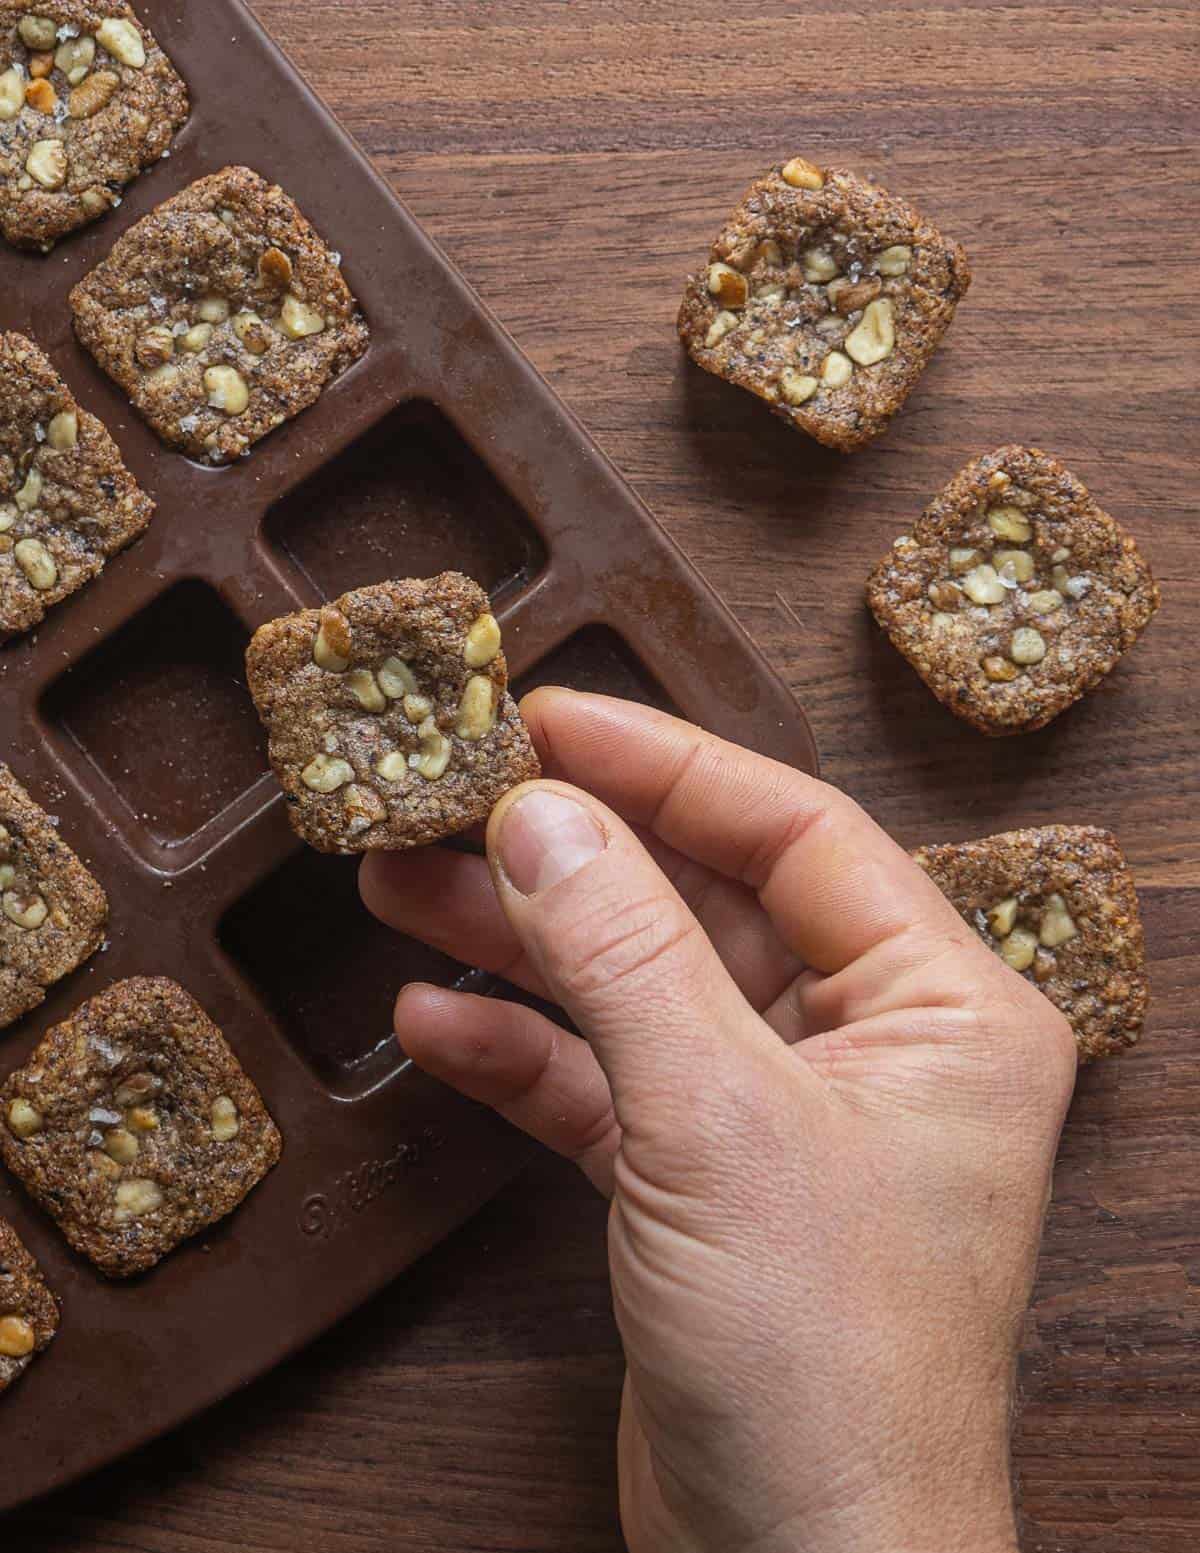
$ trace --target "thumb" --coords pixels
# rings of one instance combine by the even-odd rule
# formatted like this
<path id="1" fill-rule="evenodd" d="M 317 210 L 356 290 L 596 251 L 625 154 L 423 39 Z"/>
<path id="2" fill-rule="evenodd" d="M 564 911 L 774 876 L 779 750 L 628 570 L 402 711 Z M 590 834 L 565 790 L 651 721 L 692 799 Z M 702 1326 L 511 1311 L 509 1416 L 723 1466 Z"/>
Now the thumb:
<path id="1" fill-rule="evenodd" d="M 617 1116 L 626 1130 L 664 1116 L 664 1099 L 677 1117 L 681 1100 L 713 1085 L 721 1073 L 736 1073 L 745 1048 L 772 1040 L 733 982 L 698 922 L 632 830 L 608 808 L 564 782 L 525 783 L 504 797 L 491 816 L 486 840 L 497 894 L 512 927 L 549 990 L 588 1039 L 610 1082 Z"/>

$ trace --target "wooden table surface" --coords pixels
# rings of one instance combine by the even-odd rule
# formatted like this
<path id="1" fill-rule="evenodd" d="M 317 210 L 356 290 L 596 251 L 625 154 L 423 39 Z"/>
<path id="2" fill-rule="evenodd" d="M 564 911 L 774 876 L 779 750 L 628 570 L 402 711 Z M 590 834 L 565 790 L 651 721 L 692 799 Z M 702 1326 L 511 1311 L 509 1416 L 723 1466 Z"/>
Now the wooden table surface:
<path id="1" fill-rule="evenodd" d="M 1180 1553 L 1200 1546 L 1200 1065 L 1195 1036 L 1200 957 L 1199 731 L 1200 559 L 1196 538 L 1197 17 L 1192 5 L 890 0 L 886 4 L 725 0 L 257 0 L 257 12 L 761 644 L 809 711 L 826 770 L 906 845 L 1055 820 L 1105 823 L 1121 835 L 1142 890 L 1155 998 L 1143 1046 L 1084 1075 L 1065 1133 L 1036 1295 L 1026 1323 L 1016 1453 L 1027 1553 Z M 622 1363 L 608 1303 L 603 1206 L 568 1168 L 545 1159 L 417 1269 L 291 1363 L 169 1439 L 0 1526 L 0 1542 L 23 1552 L 272 1550 L 614 1553 L 622 1547 L 614 1506 L 614 1436 Z M 976 280 L 940 354 L 889 434 L 850 458 L 817 448 L 742 395 L 685 364 L 673 332 L 681 283 L 752 176 L 794 152 L 851 165 L 913 199 L 970 251 Z M 1013 439 L 1056 452 L 1136 534 L 1162 583 L 1165 606 L 1142 644 L 1099 692 L 1039 735 L 990 743 L 942 711 L 875 629 L 860 599 L 867 568 L 968 457 Z M 397 280 L 396 307 L 420 307 Z"/>

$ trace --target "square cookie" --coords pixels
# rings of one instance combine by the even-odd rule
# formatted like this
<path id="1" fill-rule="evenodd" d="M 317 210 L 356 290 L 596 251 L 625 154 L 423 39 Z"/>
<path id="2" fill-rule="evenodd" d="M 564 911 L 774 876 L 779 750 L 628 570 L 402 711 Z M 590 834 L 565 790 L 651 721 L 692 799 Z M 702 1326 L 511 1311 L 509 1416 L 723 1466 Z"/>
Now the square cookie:
<path id="1" fill-rule="evenodd" d="M 409 848 L 459 832 L 486 817 L 505 790 L 539 774 L 539 764 L 516 706 L 507 692 L 508 674 L 499 631 L 485 591 L 461 574 L 447 573 L 430 580 L 389 581 L 349 592 L 325 608 L 308 610 L 270 622 L 255 634 L 247 654 L 248 685 L 269 735 L 269 758 L 289 800 L 291 823 L 301 837 L 319 851 L 348 853 Z"/>
<path id="2" fill-rule="evenodd" d="M 30 1058 L 0 1089 L 0 1157 L 59 1226 L 69 1243 L 110 1277 L 125 1277 L 148 1270 L 187 1238 L 201 1232 L 235 1209 L 278 1161 L 282 1148 L 279 1134 L 260 1097 L 218 1029 L 181 986 L 164 978 L 135 978 L 112 985 L 47 1033 Z"/>
<path id="3" fill-rule="evenodd" d="M 57 1302 L 44 1281 L 36 1262 L 7 1221 L 0 1217 L 0 1394 L 13 1384 L 53 1339 L 59 1323 Z"/>
<path id="4" fill-rule="evenodd" d="M 1159 590 L 1132 537 L 1093 501 L 1085 487 L 1054 459 L 1034 447 L 1006 446 L 969 464 L 945 488 L 877 566 L 866 584 L 869 607 L 892 641 L 946 706 L 987 735 L 1007 735 L 1039 729 L 1098 684 L 1133 644 L 1160 604 Z"/>
<path id="5" fill-rule="evenodd" d="M 369 332 L 339 268 L 341 258 L 328 248 L 286 193 L 246 167 L 229 167 L 195 183 L 144 218 L 117 241 L 108 257 L 71 291 L 77 335 L 167 445 L 220 465 L 243 455 L 261 438 L 314 403 L 331 381 L 365 353 Z"/>
<path id="6" fill-rule="evenodd" d="M 16 333 L 0 334 L 0 562 L 0 642 L 28 630 L 42 621 L 48 610 L 100 573 L 108 559 L 136 539 L 151 521 L 155 506 L 126 468 L 116 445 L 98 418 L 82 410 L 45 355 L 28 338 Z"/>
<path id="7" fill-rule="evenodd" d="M 1084 1061 L 1121 1052 L 1139 1040 L 1148 999 L 1143 930 L 1133 881 L 1114 835 L 1094 827 L 1055 825 L 1000 834 L 970 842 L 924 847 L 913 855 L 963 917 L 1008 965 L 1033 982 L 1067 1018 L 1075 1034 L 1080 1057 Z"/>
<path id="8" fill-rule="evenodd" d="M 758 395 L 781 417 L 829 447 L 857 451 L 881 432 L 905 400 L 941 340 L 971 279 L 966 254 L 905 201 L 843 169 L 818 167 L 798 156 L 755 181 L 716 239 L 705 269 L 689 278 L 679 318 L 679 334 L 691 357 L 704 369 Z"/>
<path id="9" fill-rule="evenodd" d="M 129 6 L 117 0 L 46 0 L 32 9 L 20 0 L 0 0 L 0 230 L 13 245 L 47 251 L 65 234 L 92 221 L 120 202 L 120 190 L 166 153 L 188 114 L 188 92 L 171 62 Z"/>
<path id="10" fill-rule="evenodd" d="M 46 989 L 75 969 L 101 946 L 108 915 L 108 901 L 102 888 L 62 839 L 52 818 L 34 802 L 6 765 L 0 762 L 0 1029 L 44 1001 Z"/>

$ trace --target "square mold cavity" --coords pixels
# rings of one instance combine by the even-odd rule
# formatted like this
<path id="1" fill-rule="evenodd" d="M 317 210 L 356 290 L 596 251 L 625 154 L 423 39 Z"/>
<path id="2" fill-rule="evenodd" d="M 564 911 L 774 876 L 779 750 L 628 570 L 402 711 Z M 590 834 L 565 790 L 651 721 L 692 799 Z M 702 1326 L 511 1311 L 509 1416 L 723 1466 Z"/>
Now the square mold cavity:
<path id="1" fill-rule="evenodd" d="M 131 840 L 156 863 L 163 866 L 161 849 L 178 848 L 261 778 L 266 766 L 265 740 L 245 684 L 243 658 L 248 634 L 214 590 L 192 579 L 175 585 L 71 668 L 48 691 L 42 707 L 57 747 L 93 791 L 97 773 L 132 818 Z"/>
<path id="2" fill-rule="evenodd" d="M 404 1059 L 393 1034 L 393 1003 L 404 984 L 415 980 L 485 992 L 492 980 L 378 922 L 364 907 L 357 889 L 358 858 L 326 855 L 304 848 L 254 887 L 228 910 L 219 927 L 220 945 L 257 989 L 287 1037 L 326 1088 L 343 1099 L 357 1098 L 383 1083 L 404 1065 Z"/>
<path id="3" fill-rule="evenodd" d="M 532 669 L 515 681 L 513 691 L 517 698 L 543 685 L 557 685 L 585 692 L 605 694 L 643 703 L 679 716 L 675 704 L 621 637 L 606 625 L 592 624 L 579 630 L 534 665 Z"/>
<path id="4" fill-rule="evenodd" d="M 520 590 L 540 572 L 546 560 L 542 540 L 522 510 L 442 414 L 427 402 L 399 406 L 354 444 L 273 507 L 264 523 L 267 539 L 327 598 L 390 578 L 427 577 L 452 569 L 469 575 L 498 600 Z"/>

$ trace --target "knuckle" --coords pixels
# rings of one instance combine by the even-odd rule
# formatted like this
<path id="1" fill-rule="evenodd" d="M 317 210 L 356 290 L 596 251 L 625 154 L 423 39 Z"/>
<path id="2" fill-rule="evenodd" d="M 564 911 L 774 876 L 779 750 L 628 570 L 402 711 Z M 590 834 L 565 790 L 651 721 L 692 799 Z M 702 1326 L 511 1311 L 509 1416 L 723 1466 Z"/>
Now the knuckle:
<path id="1" fill-rule="evenodd" d="M 583 1000 L 649 978 L 660 979 L 666 966 L 679 955 L 699 928 L 696 922 L 663 896 L 649 896 L 615 906 L 607 903 L 568 924 L 559 924 L 552 950 L 555 980 L 564 991 Z"/>
<path id="2" fill-rule="evenodd" d="M 804 836 L 829 824 L 836 795 L 822 783 L 799 787 L 789 772 L 772 774 L 770 785 L 760 796 L 763 811 L 776 817 L 768 826 L 741 869 L 743 880 L 753 888 L 759 888 L 769 878 L 780 861 Z"/>
<path id="3" fill-rule="evenodd" d="M 977 1012 L 994 1036 L 995 1059 L 1010 1066 L 1015 1080 L 1032 1106 L 1054 1112 L 1061 1111 L 1070 1095 L 1076 1078 L 1077 1056 L 1074 1032 L 1064 1015 L 1038 990 L 985 949 L 990 974 L 983 983 L 976 1001 Z"/>
<path id="4" fill-rule="evenodd" d="M 591 1156 L 606 1149 L 615 1136 L 619 1136 L 620 1128 L 612 1103 L 608 1102 L 598 1109 L 591 1119 L 580 1123 L 569 1145 L 563 1150 L 572 1163 L 583 1164 Z"/>

